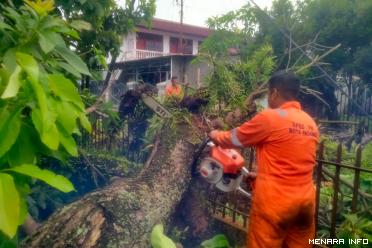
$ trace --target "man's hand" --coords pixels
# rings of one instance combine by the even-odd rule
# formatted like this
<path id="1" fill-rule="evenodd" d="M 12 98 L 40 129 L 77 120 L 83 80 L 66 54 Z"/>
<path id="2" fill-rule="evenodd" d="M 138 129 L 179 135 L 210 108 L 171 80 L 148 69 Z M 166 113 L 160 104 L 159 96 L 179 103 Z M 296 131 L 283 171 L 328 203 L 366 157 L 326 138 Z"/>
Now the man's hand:
<path id="1" fill-rule="evenodd" d="M 218 144 L 217 140 L 217 136 L 219 131 L 218 130 L 215 130 L 211 131 L 208 135 L 211 140 L 216 144 Z"/>
<path id="2" fill-rule="evenodd" d="M 250 172 L 246 175 L 246 179 L 248 179 L 252 180 L 256 179 L 257 175 L 257 173 L 255 172 Z"/>
<path id="3" fill-rule="evenodd" d="M 243 182 L 244 180 L 246 184 L 247 184 L 248 188 L 252 189 L 253 187 L 254 182 L 257 176 L 257 173 L 255 172 L 250 172 L 243 178 Z"/>

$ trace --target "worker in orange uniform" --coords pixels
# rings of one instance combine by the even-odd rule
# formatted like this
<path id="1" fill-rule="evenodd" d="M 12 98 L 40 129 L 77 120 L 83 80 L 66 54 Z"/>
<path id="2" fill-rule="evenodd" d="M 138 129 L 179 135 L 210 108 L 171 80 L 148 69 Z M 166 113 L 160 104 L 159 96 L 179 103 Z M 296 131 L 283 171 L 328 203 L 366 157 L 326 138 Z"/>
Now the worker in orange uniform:
<path id="1" fill-rule="evenodd" d="M 312 178 L 316 155 L 316 148 L 319 136 L 317 127 L 313 119 L 301 109 L 300 103 L 296 100 L 300 87 L 300 79 L 292 72 L 279 71 L 272 76 L 269 81 L 269 94 L 268 98 L 269 108 L 259 113 L 253 118 L 242 125 L 230 131 L 213 131 L 208 135 L 215 143 L 225 148 L 255 146 L 257 154 L 257 171 L 253 194 L 247 242 L 248 248 L 278 248 L 283 247 L 294 248 L 311 247 L 309 240 L 315 237 L 315 188 Z"/>
<path id="2" fill-rule="evenodd" d="M 178 78 L 176 76 L 172 76 L 171 81 L 166 87 L 165 90 L 166 96 L 171 97 L 176 97 L 181 98 L 183 93 L 182 90 L 182 88 L 178 81 Z"/>

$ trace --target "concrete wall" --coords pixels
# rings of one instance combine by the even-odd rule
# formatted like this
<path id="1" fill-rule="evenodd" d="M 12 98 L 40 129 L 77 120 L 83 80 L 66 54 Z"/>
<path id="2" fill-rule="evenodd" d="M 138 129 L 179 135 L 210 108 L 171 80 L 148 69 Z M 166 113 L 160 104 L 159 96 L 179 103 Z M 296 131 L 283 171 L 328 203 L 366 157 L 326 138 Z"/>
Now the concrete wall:
<path id="1" fill-rule="evenodd" d="M 200 79 L 200 85 L 202 85 L 211 71 L 211 67 L 204 63 L 192 63 L 193 59 L 194 58 L 187 57 L 176 56 L 172 57 L 172 76 L 177 76 L 182 83 L 183 79 L 182 73 L 183 74 L 184 74 L 188 83 L 192 85 L 197 85 L 198 77 L 198 71 L 200 71 L 200 76 L 199 81 Z M 182 65 L 184 66 L 182 69 Z"/>
<path id="2" fill-rule="evenodd" d="M 132 32 L 123 38 L 123 41 L 120 49 L 121 51 L 119 56 L 116 61 L 123 61 L 127 60 L 138 59 L 137 57 L 136 59 L 136 32 Z M 148 33 L 159 35 L 163 36 L 163 48 L 162 55 L 158 55 L 161 56 L 165 56 L 170 54 L 170 37 L 174 37 L 179 38 L 179 33 L 175 33 L 165 32 L 153 30 L 143 30 L 143 32 Z M 188 39 L 192 40 L 192 54 L 197 56 L 199 47 L 198 46 L 200 41 L 204 40 L 204 38 L 195 36 L 188 35 L 184 35 L 184 39 Z M 109 56 L 108 60 L 109 62 L 111 58 Z"/>
<path id="3" fill-rule="evenodd" d="M 131 32 L 123 39 L 119 55 L 117 59 L 118 62 L 123 61 L 128 57 L 135 57 L 136 53 L 135 54 L 136 44 L 136 34 L 135 32 Z"/>

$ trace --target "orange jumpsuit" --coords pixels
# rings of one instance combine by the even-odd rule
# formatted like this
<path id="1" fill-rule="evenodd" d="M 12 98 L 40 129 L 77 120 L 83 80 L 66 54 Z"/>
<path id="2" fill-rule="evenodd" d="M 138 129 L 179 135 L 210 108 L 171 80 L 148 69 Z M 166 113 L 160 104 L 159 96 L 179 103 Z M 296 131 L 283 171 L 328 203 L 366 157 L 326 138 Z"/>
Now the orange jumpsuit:
<path id="1" fill-rule="evenodd" d="M 248 248 L 271 248 L 288 247 L 292 248 L 303 247 L 311 247 L 309 240 L 315 237 L 315 189 L 312 179 L 316 156 L 316 148 L 319 136 L 317 126 L 311 117 L 301 110 L 300 104 L 295 101 L 285 102 L 279 109 L 268 109 L 258 114 L 252 119 L 241 126 L 230 131 L 221 131 L 215 136 L 215 141 L 223 147 L 238 147 L 255 146 L 257 154 L 257 176 L 254 187 L 247 242 Z"/>
<path id="2" fill-rule="evenodd" d="M 182 89 L 180 85 L 173 86 L 171 83 L 167 85 L 165 89 L 166 95 L 167 96 L 173 96 L 180 97 L 182 94 Z"/>

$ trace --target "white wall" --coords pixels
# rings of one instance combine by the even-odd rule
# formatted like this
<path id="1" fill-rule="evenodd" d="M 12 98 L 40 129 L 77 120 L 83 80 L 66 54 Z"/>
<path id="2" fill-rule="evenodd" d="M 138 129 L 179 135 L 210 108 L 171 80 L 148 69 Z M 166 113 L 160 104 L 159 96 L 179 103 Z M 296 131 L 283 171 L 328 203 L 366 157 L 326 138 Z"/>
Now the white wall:
<path id="1" fill-rule="evenodd" d="M 118 61 L 122 61 L 126 58 L 124 57 L 130 57 L 135 56 L 136 42 L 136 34 L 135 32 L 131 32 L 125 37 L 124 38 L 121 47 L 119 56 L 117 60 Z"/>
<path id="2" fill-rule="evenodd" d="M 172 58 L 172 65 L 171 70 L 172 76 L 177 76 L 182 83 L 183 77 L 183 75 L 181 75 L 182 71 L 182 65 L 184 68 L 184 74 L 187 78 L 187 82 L 195 86 L 197 85 L 198 77 L 198 70 L 199 72 L 199 79 L 200 87 L 204 83 L 206 78 L 210 73 L 212 69 L 208 64 L 204 63 L 191 63 L 193 59 L 192 58 L 188 58 L 180 57 L 177 56 Z"/>
<path id="3" fill-rule="evenodd" d="M 194 39 L 193 42 L 193 50 L 192 54 L 195 55 L 199 54 L 198 53 L 198 43 L 199 41 Z"/>
<path id="4" fill-rule="evenodd" d="M 165 54 L 169 54 L 170 52 L 170 35 L 166 34 L 164 34 L 163 37 L 163 51 Z"/>
<path id="5" fill-rule="evenodd" d="M 135 59 L 136 57 L 136 34 L 135 32 L 131 32 L 124 38 L 121 47 L 121 51 L 117 60 L 118 61 L 122 61 L 126 59 Z M 156 34 L 164 36 L 163 37 L 163 51 L 164 55 L 166 55 L 170 54 L 170 37 L 178 37 L 179 33 L 162 32 L 160 31 L 149 30 L 148 33 Z M 184 35 L 184 39 L 189 39 L 193 40 L 193 53 L 191 54 L 195 55 L 198 54 L 198 42 L 202 39 L 199 37 L 187 35 Z M 108 61 L 112 60 L 109 56 Z"/>

